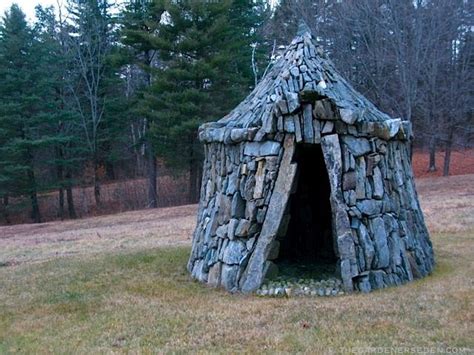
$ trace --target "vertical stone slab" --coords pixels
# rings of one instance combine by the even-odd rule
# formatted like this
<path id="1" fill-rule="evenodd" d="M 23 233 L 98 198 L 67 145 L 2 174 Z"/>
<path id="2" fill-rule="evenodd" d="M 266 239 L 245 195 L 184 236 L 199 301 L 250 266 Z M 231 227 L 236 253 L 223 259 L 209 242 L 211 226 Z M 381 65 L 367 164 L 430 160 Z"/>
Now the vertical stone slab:
<path id="1" fill-rule="evenodd" d="M 314 130 L 313 123 L 312 108 L 311 104 L 305 104 L 303 108 L 303 118 L 304 142 L 307 143 L 313 143 L 314 141 Z"/>
<path id="2" fill-rule="evenodd" d="M 257 199 L 263 197 L 264 184 L 265 178 L 265 160 L 263 159 L 259 159 L 257 165 L 257 170 L 255 176 L 256 181 L 253 196 L 254 199 Z"/>
<path id="3" fill-rule="evenodd" d="M 303 138 L 303 132 L 301 126 L 300 118 L 298 114 L 293 115 L 293 116 L 295 128 L 295 132 L 296 142 L 302 142 Z"/>
<path id="4" fill-rule="evenodd" d="M 264 222 L 263 223 L 261 232 L 254 250 L 251 256 L 248 264 L 240 280 L 240 288 L 245 293 L 252 292 L 259 288 L 265 277 L 265 265 L 272 247 L 272 244 L 276 237 L 281 223 L 282 223 L 284 212 L 290 196 L 292 187 L 296 173 L 297 165 L 292 162 L 295 146 L 295 139 L 293 135 L 286 135 L 284 143 L 284 150 L 278 174 L 268 207 Z"/>
<path id="5" fill-rule="evenodd" d="M 321 139 L 321 145 L 329 178 L 331 190 L 330 198 L 333 220 L 333 237 L 335 238 L 337 247 L 337 254 L 339 257 L 341 276 L 345 290 L 351 292 L 354 288 L 352 278 L 358 274 L 357 261 L 355 251 L 355 247 L 350 226 L 350 221 L 346 211 L 346 206 L 343 199 L 342 182 L 342 156 L 340 142 L 337 134 L 323 136 Z"/>

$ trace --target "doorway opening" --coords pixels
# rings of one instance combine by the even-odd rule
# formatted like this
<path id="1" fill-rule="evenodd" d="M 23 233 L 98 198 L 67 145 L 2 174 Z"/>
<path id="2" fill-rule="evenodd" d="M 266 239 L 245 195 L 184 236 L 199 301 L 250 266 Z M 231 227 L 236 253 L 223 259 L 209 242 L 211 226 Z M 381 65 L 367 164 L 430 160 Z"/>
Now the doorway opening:
<path id="1" fill-rule="evenodd" d="M 332 213 L 330 205 L 330 184 L 321 146 L 314 144 L 298 144 L 295 153 L 295 161 L 298 166 L 295 186 L 288 205 L 288 213 L 289 221 L 285 232 L 283 232 L 280 241 L 279 255 L 276 261 L 279 269 L 279 276 L 319 279 L 333 276 L 336 271 L 336 257 L 334 240 L 332 230 Z"/>

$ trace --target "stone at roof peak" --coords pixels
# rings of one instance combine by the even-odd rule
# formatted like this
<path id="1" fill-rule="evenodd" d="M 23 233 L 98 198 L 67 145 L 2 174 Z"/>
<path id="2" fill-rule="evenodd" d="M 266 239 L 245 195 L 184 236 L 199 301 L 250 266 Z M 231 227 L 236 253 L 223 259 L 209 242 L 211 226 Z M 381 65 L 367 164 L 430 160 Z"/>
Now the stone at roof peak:
<path id="1" fill-rule="evenodd" d="M 302 19 L 301 18 L 298 25 L 297 36 L 303 36 L 306 34 L 307 34 L 311 35 L 311 31 L 306 22 Z"/>

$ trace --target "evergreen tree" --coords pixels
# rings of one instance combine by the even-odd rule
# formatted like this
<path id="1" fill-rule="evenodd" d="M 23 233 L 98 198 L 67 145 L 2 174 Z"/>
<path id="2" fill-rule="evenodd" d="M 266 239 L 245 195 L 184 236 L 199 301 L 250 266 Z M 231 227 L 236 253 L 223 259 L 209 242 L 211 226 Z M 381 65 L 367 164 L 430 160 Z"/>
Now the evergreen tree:
<path id="1" fill-rule="evenodd" d="M 55 157 L 48 160 L 53 172 L 54 179 L 50 187 L 58 190 L 58 217 L 63 219 L 65 215 L 65 203 L 67 200 L 67 207 L 69 218 L 76 218 L 72 188 L 75 183 L 73 172 L 82 164 L 84 157 L 84 153 L 80 148 L 80 142 L 81 132 L 78 128 L 78 117 L 71 108 L 72 104 L 72 98 L 68 93 L 66 80 L 70 74 L 70 66 L 71 58 L 67 42 L 67 36 L 62 19 L 57 19 L 53 7 L 44 8 L 37 5 L 36 12 L 37 19 L 35 27 L 41 50 L 41 59 L 38 63 L 43 71 L 48 74 L 49 99 L 48 113 L 52 121 L 51 132 L 57 139 L 49 157 Z"/>
<path id="2" fill-rule="evenodd" d="M 239 1 L 193 2 L 157 1 L 151 5 L 149 18 L 154 19 L 155 31 L 136 29 L 134 37 L 139 45 L 156 50 L 159 57 L 159 68 L 150 68 L 153 78 L 150 88 L 144 93 L 141 101 L 142 113 L 150 121 L 153 143 L 158 155 L 163 156 L 171 166 L 189 171 L 189 181 L 190 201 L 196 201 L 200 178 L 200 168 L 202 157 L 202 147 L 197 140 L 197 129 L 200 124 L 220 118 L 230 111 L 248 92 L 252 85 L 251 46 L 255 39 L 260 7 L 256 3 L 240 0 Z"/>
<path id="3" fill-rule="evenodd" d="M 123 29 L 121 33 L 122 43 L 126 45 L 126 50 L 121 53 L 122 64 L 126 67 L 127 98 L 129 103 L 129 109 L 127 113 L 130 118 L 132 142 L 138 165 L 142 165 L 142 161 L 146 160 L 148 187 L 148 207 L 154 208 L 158 207 L 157 180 L 157 162 L 156 153 L 150 138 L 150 121 L 144 113 L 139 98 L 142 92 L 150 87 L 152 80 L 151 70 L 157 63 L 157 51 L 149 39 L 159 26 L 160 18 L 155 18 L 157 11 L 153 10 L 154 3 L 146 0 L 131 0 L 126 6 L 120 21 Z M 142 171 L 141 167 L 137 166 L 137 171 Z"/>
<path id="4" fill-rule="evenodd" d="M 0 179 L 1 183 L 0 192 L 4 197 L 10 195 L 27 195 L 31 198 L 32 218 L 35 222 L 41 222 L 41 217 L 38 201 L 38 191 L 42 188 L 37 177 L 37 152 L 43 149 L 48 149 L 54 142 L 56 138 L 51 133 L 51 126 L 55 119 L 50 110 L 50 94 L 49 75 L 42 65 L 43 55 L 41 43 L 37 41 L 35 31 L 27 24 L 24 14 L 17 5 L 12 5 L 10 10 L 6 12 L 0 27 L 0 92 Z"/>

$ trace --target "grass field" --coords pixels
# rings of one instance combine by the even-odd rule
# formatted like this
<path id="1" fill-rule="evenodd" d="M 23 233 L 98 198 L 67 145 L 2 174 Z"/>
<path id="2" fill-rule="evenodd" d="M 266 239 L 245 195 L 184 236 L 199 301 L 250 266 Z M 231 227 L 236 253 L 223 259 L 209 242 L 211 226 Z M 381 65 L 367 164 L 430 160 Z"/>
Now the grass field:
<path id="1" fill-rule="evenodd" d="M 351 349 L 356 352 L 378 350 L 371 347 L 398 347 L 397 351 L 427 350 L 437 352 L 474 352 L 474 214 L 474 174 L 447 178 L 420 179 L 417 184 L 422 204 L 435 247 L 437 266 L 432 276 L 401 287 L 382 290 L 366 295 L 355 294 L 331 298 L 309 298 L 275 299 L 229 294 L 221 290 L 207 288 L 191 280 L 185 269 L 190 243 L 190 236 L 195 220 L 196 206 L 134 212 L 70 222 L 0 227 L 0 293 L 0 353 L 70 353 L 243 352 L 254 353 L 267 352 L 343 353 Z"/>

